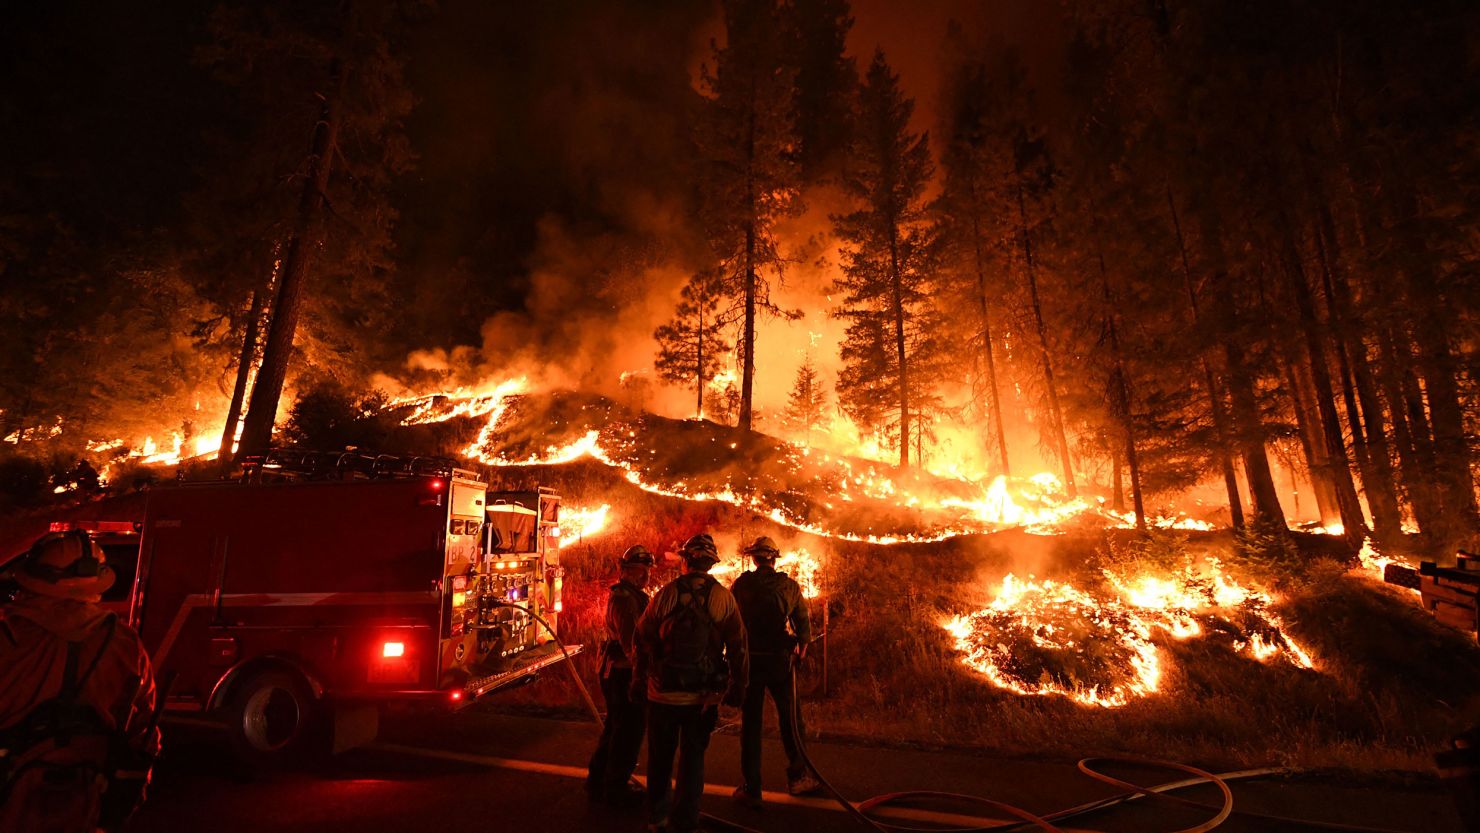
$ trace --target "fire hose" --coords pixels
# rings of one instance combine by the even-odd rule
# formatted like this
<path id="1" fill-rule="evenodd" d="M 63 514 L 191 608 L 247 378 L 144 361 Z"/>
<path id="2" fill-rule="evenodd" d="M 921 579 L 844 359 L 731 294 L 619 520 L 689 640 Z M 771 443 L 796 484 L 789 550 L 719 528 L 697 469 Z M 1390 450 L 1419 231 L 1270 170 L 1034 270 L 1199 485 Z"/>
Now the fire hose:
<path id="1" fill-rule="evenodd" d="M 1219 827 L 1235 812 L 1242 817 L 1304 826 L 1343 833 L 1406 833 L 1395 830 L 1294 818 L 1235 809 L 1233 796 L 1228 782 L 1289 773 L 1288 769 L 1266 768 L 1216 774 L 1177 762 L 1125 757 L 1087 757 L 1076 762 L 1079 773 L 1124 791 L 1119 794 L 1040 816 L 1005 802 L 977 795 L 933 790 L 916 790 L 885 793 L 855 804 L 844 796 L 825 778 L 810 758 L 799 722 L 800 705 L 796 690 L 795 662 L 790 672 L 791 708 L 788 712 L 800 759 L 827 793 L 856 822 L 875 833 L 999 833 L 1033 829 L 1056 833 L 1066 832 L 1055 824 L 1145 798 L 1211 811 L 1215 814 L 1204 822 L 1169 833 L 1207 833 Z M 917 827 L 882 821 L 868 813 L 891 804 L 922 800 L 950 801 L 981 806 L 1010 814 L 1020 821 L 969 827 Z M 1183 772 L 1193 777 L 1151 786 L 1138 785 L 1101 772 L 1095 766 L 1109 763 Z M 594 721 L 600 726 L 604 720 L 585 682 L 581 678 L 563 641 L 544 618 L 520 605 L 504 602 L 494 604 L 523 610 L 545 629 L 562 653 L 565 663 Z M 1206 784 L 1214 785 L 1222 795 L 1221 804 L 1210 804 L 1169 794 L 1175 791 Z M 717 826 L 746 833 L 763 832 L 705 813 L 701 817 Z"/>

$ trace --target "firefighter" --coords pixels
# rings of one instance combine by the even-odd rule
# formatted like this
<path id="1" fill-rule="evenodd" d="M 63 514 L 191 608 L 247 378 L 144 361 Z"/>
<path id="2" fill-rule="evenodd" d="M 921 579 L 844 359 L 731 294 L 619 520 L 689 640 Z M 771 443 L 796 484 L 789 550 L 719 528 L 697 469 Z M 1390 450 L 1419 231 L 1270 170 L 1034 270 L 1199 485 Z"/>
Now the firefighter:
<path id="1" fill-rule="evenodd" d="M 98 606 L 102 594 L 114 583 L 115 575 L 87 533 L 76 530 L 42 536 L 18 561 L 12 577 L 21 588 L 0 617 L 0 668 L 5 669 L 0 691 L 0 832 L 92 833 L 95 829 L 117 830 L 142 802 L 160 742 L 155 719 L 155 688 L 150 662 L 135 631 Z"/>
<path id="2" fill-rule="evenodd" d="M 650 830 L 686 833 L 699 829 L 699 805 L 704 785 L 704 755 L 718 719 L 718 704 L 740 705 L 745 691 L 748 669 L 744 626 L 731 592 L 707 573 L 720 560 L 713 539 L 706 533 L 691 537 L 681 549 L 686 571 L 659 591 L 638 621 L 634 688 L 645 688 L 648 705 L 648 806 Z M 678 756 L 677 783 L 669 800 L 675 752 Z"/>
<path id="3" fill-rule="evenodd" d="M 611 586 L 606 611 L 606 630 L 608 638 L 603 651 L 600 673 L 601 687 L 607 710 L 600 741 L 589 762 L 586 789 L 591 796 L 622 807 L 641 804 L 643 790 L 630 781 L 636 764 L 645 726 L 645 691 L 633 691 L 633 643 L 637 622 L 650 599 L 645 591 L 654 561 L 653 555 L 640 544 L 628 548 L 619 560 L 620 580 Z"/>
<path id="4" fill-rule="evenodd" d="M 787 757 L 788 792 L 794 796 L 814 792 L 820 785 L 800 756 L 797 739 L 801 724 L 794 700 L 794 665 L 803 658 L 811 638 L 810 617 L 798 583 L 774 567 L 780 551 L 771 537 L 761 536 L 742 551 L 752 559 L 756 569 L 741 574 L 731 588 L 746 625 L 750 675 L 742 709 L 741 750 L 742 784 L 732 793 L 736 801 L 755 808 L 761 804 L 761 740 L 767 691 L 775 704 L 783 747 Z"/>

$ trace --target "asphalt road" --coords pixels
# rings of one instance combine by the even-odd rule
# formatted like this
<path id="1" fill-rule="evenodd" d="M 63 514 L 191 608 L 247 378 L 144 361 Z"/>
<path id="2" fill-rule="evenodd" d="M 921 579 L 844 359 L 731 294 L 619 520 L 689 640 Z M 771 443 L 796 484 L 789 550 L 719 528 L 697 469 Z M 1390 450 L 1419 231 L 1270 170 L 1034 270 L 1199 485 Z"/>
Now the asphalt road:
<path id="1" fill-rule="evenodd" d="M 641 810 L 612 810 L 587 802 L 581 781 L 594 734 L 591 724 L 468 711 L 460 714 L 404 715 L 384 720 L 378 743 L 343 755 L 321 770 L 264 775 L 247 773 L 231 762 L 222 731 L 196 721 L 167 721 L 165 749 L 148 802 L 129 826 L 129 833 L 152 831 L 278 831 L 384 833 L 399 831 L 642 831 Z M 1040 813 L 1105 797 L 1116 791 L 1076 772 L 1074 764 L 852 745 L 813 743 L 812 758 L 832 783 L 853 800 L 894 791 L 928 789 L 986 796 Z M 1414 833 L 1459 833 L 1462 829 L 1445 795 L 1435 786 L 1363 786 L 1310 777 L 1283 779 L 1263 778 L 1232 782 L 1236 809 Z M 759 831 L 857 831 L 864 828 L 830 800 L 767 793 L 767 806 L 758 812 L 734 806 L 728 796 L 738 777 L 738 743 L 732 727 L 716 735 L 709 751 L 704 811 Z M 1159 802 L 1141 801 L 1064 823 L 1064 830 L 1150 833 L 1183 830 L 1209 818 L 1211 812 Z M 1009 814 L 979 806 L 939 804 L 886 810 L 883 820 L 916 827 L 988 825 L 1009 820 Z M 1222 833 L 1301 833 L 1323 828 L 1234 815 L 1217 829 Z M 765 752 L 767 788 L 784 788 L 780 744 L 769 738 Z M 1114 773 L 1146 785 L 1178 779 L 1177 775 L 1121 768 Z M 1178 792 L 1187 798 L 1216 803 L 1220 795 L 1208 786 Z"/>

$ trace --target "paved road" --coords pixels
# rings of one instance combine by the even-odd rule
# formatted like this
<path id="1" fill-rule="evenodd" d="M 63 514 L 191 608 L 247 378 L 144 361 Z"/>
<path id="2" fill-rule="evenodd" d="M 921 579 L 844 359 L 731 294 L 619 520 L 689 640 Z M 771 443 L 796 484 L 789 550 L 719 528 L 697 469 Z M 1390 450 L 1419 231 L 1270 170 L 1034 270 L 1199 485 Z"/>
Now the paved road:
<path id="1" fill-rule="evenodd" d="M 129 827 L 130 833 L 197 831 L 277 831 L 383 833 L 402 831 L 607 831 L 631 833 L 644 829 L 639 810 L 612 811 L 588 804 L 580 785 L 594 732 L 589 724 L 470 711 L 455 715 L 408 715 L 386 720 L 376 745 L 342 755 L 323 771 L 251 776 L 230 763 L 221 731 L 193 722 L 166 724 L 167 746 L 149 802 Z M 987 796 L 1042 813 L 1104 797 L 1115 791 L 1076 772 L 1072 764 L 832 744 L 813 744 L 812 755 L 818 766 L 844 793 L 856 799 L 897 790 L 932 789 Z M 1310 779 L 1280 780 L 1258 779 L 1233 784 L 1237 808 L 1401 831 L 1458 833 L 1461 829 L 1444 795 L 1431 788 L 1360 787 Z M 719 817 L 769 833 L 794 830 L 822 833 L 861 830 L 861 826 L 830 801 L 769 794 L 767 808 L 755 812 L 734 806 L 727 797 L 738 776 L 738 742 L 732 731 L 717 735 L 710 750 L 705 809 Z M 1143 802 L 1067 822 L 1066 830 L 1151 833 L 1192 827 L 1210 814 L 1193 809 Z M 888 820 L 922 827 L 932 822 L 962 825 L 968 813 L 985 825 L 1009 818 L 980 808 L 937 806 L 897 810 Z M 1301 833 L 1321 828 L 1233 816 L 1218 833 Z M 770 788 L 783 786 L 780 745 L 769 740 L 765 755 Z M 1120 769 L 1118 773 L 1146 783 L 1174 780 L 1174 776 Z M 1216 803 L 1216 791 L 1202 786 L 1179 794 Z"/>

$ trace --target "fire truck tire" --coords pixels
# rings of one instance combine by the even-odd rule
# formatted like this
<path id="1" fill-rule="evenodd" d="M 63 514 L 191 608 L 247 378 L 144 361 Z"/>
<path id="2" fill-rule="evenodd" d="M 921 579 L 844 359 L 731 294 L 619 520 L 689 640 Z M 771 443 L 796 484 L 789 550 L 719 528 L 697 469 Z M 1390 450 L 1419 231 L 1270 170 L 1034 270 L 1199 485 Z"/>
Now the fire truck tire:
<path id="1" fill-rule="evenodd" d="M 313 696 L 312 690 L 300 673 L 284 669 L 268 669 L 253 675 L 235 687 L 228 705 L 228 716 L 234 752 L 245 762 L 256 767 L 273 768 L 312 762 L 326 754 L 328 746 L 328 729 L 324 705 Z"/>

